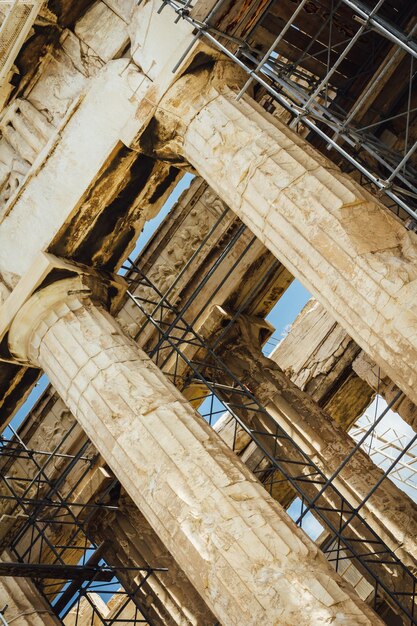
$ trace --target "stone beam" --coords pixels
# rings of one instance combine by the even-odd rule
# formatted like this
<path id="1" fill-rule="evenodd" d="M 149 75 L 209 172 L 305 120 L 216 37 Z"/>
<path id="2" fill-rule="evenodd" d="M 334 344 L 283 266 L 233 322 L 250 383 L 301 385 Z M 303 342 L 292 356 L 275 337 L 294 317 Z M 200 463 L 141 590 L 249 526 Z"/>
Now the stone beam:
<path id="1" fill-rule="evenodd" d="M 0 272 L 6 282 L 13 286 L 29 267 L 38 252 L 48 248 L 58 233 L 74 214 L 79 212 L 88 199 L 91 187 L 103 178 L 108 160 L 121 150 L 120 136 L 122 128 L 135 111 L 135 105 L 131 100 L 137 86 L 134 72 L 128 70 L 126 59 L 108 63 L 92 82 L 86 94 L 72 108 L 49 150 L 44 162 L 36 168 L 20 187 L 0 225 L 1 248 L 0 253 Z M 45 190 L 49 190 L 48 214 L 44 209 Z M 25 255 L 16 253 L 24 240 Z"/>
<path id="2" fill-rule="evenodd" d="M 371 609 L 361 602 L 332 569 L 314 545 L 271 498 L 236 457 L 219 439 L 150 360 L 122 331 L 100 303 L 109 299 L 104 283 L 82 271 L 80 275 L 42 287 L 44 274 L 28 276 L 14 292 L 1 316 L 3 326 L 12 323 L 9 334 L 10 356 L 41 366 L 113 471 L 220 621 L 229 624 L 258 624 L 266 619 L 288 624 L 334 623 L 375 624 L 381 623 Z M 119 282 L 114 280 L 107 287 L 117 291 Z"/>
<path id="3" fill-rule="evenodd" d="M 194 5 L 191 11 L 192 17 L 200 21 L 204 21 L 208 19 L 207 24 L 213 26 L 229 36 L 240 37 L 244 38 L 251 29 L 259 20 L 269 5 L 268 0 L 256 0 L 255 2 L 251 0 L 224 0 L 221 4 L 214 0 L 197 0 Z M 229 44 L 226 39 L 225 45 Z"/>
<path id="4" fill-rule="evenodd" d="M 316 402 L 328 412 L 346 430 L 362 415 L 375 393 L 380 393 L 389 403 L 400 390 L 393 382 L 351 338 L 320 303 L 312 299 L 295 320 L 288 334 L 273 351 L 270 356 L 299 388 L 310 394 Z M 403 393 L 392 408 L 415 430 L 417 422 L 417 407 Z"/>
<path id="5" fill-rule="evenodd" d="M 82 596 L 72 609 L 68 612 L 63 621 L 64 626 L 98 626 L 104 622 L 101 618 L 109 618 L 110 611 L 108 605 L 99 594 L 92 592 L 87 592 L 87 596 Z M 122 624 L 124 622 L 118 622 Z"/>
<path id="6" fill-rule="evenodd" d="M 205 316 L 213 301 L 234 310 L 243 310 L 247 313 L 263 316 L 267 315 L 292 281 L 292 276 L 254 236 L 247 228 L 242 231 L 242 223 L 201 179 L 195 179 L 176 204 L 137 260 L 140 269 L 160 292 L 169 295 L 169 301 L 178 308 L 187 307 L 187 320 L 198 325 Z M 137 306 L 127 298 L 117 315 L 117 319 L 127 333 L 134 338 L 145 348 L 159 334 L 150 325 L 138 335 L 143 319 Z M 154 298 L 153 289 L 143 285 L 136 287 L 133 282 L 131 289 L 138 297 L 148 293 L 150 299 Z M 202 282 L 215 265 L 212 275 L 201 290 Z M 135 273 L 131 272 L 128 276 L 135 279 Z"/>
<path id="7" fill-rule="evenodd" d="M 43 4 L 43 0 L 33 0 L 35 1 L 22 6 L 22 3 L 17 3 L 10 6 L 6 5 L 0 8 L 0 18 L 1 34 L 0 41 L 1 45 L 0 64 L 0 89 L 4 85 L 8 78 L 9 73 L 19 52 L 27 37 Z M 0 102 L 0 111 L 1 108 L 2 102 Z"/>
<path id="8" fill-rule="evenodd" d="M 352 364 L 352 369 L 357 375 L 362 380 L 371 387 L 374 392 L 380 394 L 389 403 L 391 403 L 400 390 L 390 378 L 386 376 L 379 366 L 362 350 Z M 392 410 L 398 413 L 406 423 L 407 423 L 417 432 L 417 407 L 403 392 L 398 399 L 392 405 Z"/>
<path id="9" fill-rule="evenodd" d="M 311 299 L 293 323 L 289 332 L 269 356 L 299 388 L 307 393 L 342 427 L 347 430 L 365 410 L 374 396 L 374 390 L 353 371 L 352 364 L 361 351 L 359 347 L 317 300 Z"/>

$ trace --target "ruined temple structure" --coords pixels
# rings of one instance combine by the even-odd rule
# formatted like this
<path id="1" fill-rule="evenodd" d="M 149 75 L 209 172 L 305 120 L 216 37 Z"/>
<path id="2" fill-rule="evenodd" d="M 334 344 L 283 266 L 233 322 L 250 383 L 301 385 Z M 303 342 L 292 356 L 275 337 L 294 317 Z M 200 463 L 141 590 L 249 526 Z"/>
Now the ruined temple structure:
<path id="1" fill-rule="evenodd" d="M 0 0 L 0 624 L 18 626 L 110 626 L 114 624 L 162 626 L 406 626 L 417 624 L 417 488 L 414 435 L 392 435 L 398 425 L 410 433 L 417 428 L 417 8 L 414 0 Z M 296 309 L 294 289 L 301 284 L 312 297 Z M 293 323 L 284 337 L 279 318 L 291 309 Z M 375 398 L 380 402 L 374 414 L 363 415 Z"/>

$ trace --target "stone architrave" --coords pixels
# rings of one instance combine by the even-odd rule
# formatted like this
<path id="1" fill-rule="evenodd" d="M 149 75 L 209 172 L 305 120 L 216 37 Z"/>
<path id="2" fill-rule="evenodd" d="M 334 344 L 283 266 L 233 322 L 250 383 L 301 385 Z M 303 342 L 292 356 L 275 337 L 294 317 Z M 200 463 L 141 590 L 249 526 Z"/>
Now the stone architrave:
<path id="1" fill-rule="evenodd" d="M 374 393 L 372 388 L 352 371 L 352 363 L 362 350 L 316 299 L 310 299 L 293 323 L 289 332 L 268 357 L 275 361 L 288 378 L 302 390 L 309 394 L 341 427 L 347 430 L 365 410 L 372 400 Z"/>
<path id="2" fill-rule="evenodd" d="M 365 352 L 361 349 L 320 303 L 312 298 L 293 322 L 290 332 L 269 355 L 298 387 L 306 392 L 344 428 L 348 428 L 362 415 L 375 393 L 379 393 L 390 403 L 400 390 Z M 392 408 L 412 427 L 416 430 L 417 420 L 417 407 L 403 393 Z"/>
<path id="3" fill-rule="evenodd" d="M 8 305 L 0 314 L 3 327 L 9 327 L 9 355 L 42 368 L 117 477 L 221 623 L 253 625 L 268 622 L 282 625 L 339 624 L 382 624 L 373 610 L 362 602 L 334 571 L 315 545 L 292 521 L 213 431 L 137 345 L 125 335 L 101 303 L 120 287 L 120 280 L 107 285 L 88 273 L 53 283 L 40 290 L 44 268 L 40 259 L 36 266 L 37 276 L 26 276 L 8 300 Z"/>

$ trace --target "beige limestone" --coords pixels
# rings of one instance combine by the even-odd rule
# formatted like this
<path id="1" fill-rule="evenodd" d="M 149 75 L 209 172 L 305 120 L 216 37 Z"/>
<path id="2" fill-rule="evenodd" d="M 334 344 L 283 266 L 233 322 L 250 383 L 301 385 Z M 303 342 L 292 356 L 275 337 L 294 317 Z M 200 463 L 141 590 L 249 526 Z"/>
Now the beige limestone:
<path id="1" fill-rule="evenodd" d="M 59 626 L 60 620 L 54 615 L 52 610 L 36 588 L 31 579 L 5 576 L 0 577 L 0 609 L 9 626 Z M 2 557 L 2 561 L 14 561 L 9 552 L 3 552 Z"/>
<path id="2" fill-rule="evenodd" d="M 71 31 L 66 29 L 61 35 L 58 43 L 53 51 L 47 52 L 41 63 L 41 67 L 29 81 L 20 97 L 15 98 L 0 117 L 1 136 L 0 141 L 0 186 L 1 216 L 8 213 L 14 196 L 30 174 L 30 170 L 41 157 L 44 150 L 49 151 L 48 143 L 62 124 L 71 107 L 92 78 L 103 65 L 103 61 L 98 58 L 92 50 Z"/>
<path id="3" fill-rule="evenodd" d="M 163 572 L 155 571 L 145 584 L 143 592 L 148 614 L 153 623 L 163 626 L 214 626 L 217 620 L 210 612 L 187 578 L 143 516 L 125 492 L 119 498 L 117 511 L 108 511 L 96 516 L 88 529 L 97 542 L 106 542 L 105 555 L 106 561 L 116 567 L 152 567 L 168 568 Z M 124 587 L 133 591 L 131 579 L 133 573 L 120 571 L 119 578 Z M 136 572 L 135 576 L 140 578 L 141 574 Z"/>
<path id="4" fill-rule="evenodd" d="M 5 204 L 10 199 L 24 179 L 29 169 L 34 163 L 55 129 L 45 114 L 41 112 L 28 100 L 21 98 L 15 100 L 2 117 L 0 125 L 1 132 L 0 147 L 0 201 Z M 4 211 L 2 205 L 1 215 Z"/>
<path id="5" fill-rule="evenodd" d="M 115 13 L 128 24 L 130 21 L 132 12 L 136 4 L 136 0 L 104 0 L 105 4 Z"/>
<path id="6" fill-rule="evenodd" d="M 352 367 L 353 371 L 365 382 L 371 387 L 373 391 L 380 394 L 390 405 L 393 401 L 392 410 L 400 415 L 404 421 L 410 425 L 417 432 L 417 406 L 403 393 L 393 402 L 400 391 L 390 378 L 386 376 L 379 366 L 362 350 L 353 362 Z"/>
<path id="7" fill-rule="evenodd" d="M 183 193 L 177 204 L 142 253 L 138 262 L 142 271 L 158 290 L 169 297 L 170 304 L 180 309 L 187 303 L 187 318 L 196 328 L 204 317 L 214 296 L 217 303 L 253 311 L 266 316 L 292 279 L 290 273 L 281 265 L 274 258 L 246 227 L 226 255 L 225 250 L 242 226 L 241 222 L 207 186 L 201 179 L 195 179 L 188 190 Z M 117 319 L 125 331 L 144 347 L 153 342 L 158 333 L 150 323 L 143 329 L 144 316 L 134 302 L 127 298 L 117 315 Z M 131 287 L 132 292 L 140 297 L 155 301 L 155 289 L 141 284 Z M 204 285 L 204 289 L 200 289 L 201 282 L 221 255 L 225 255 Z M 259 290 L 259 284 L 264 272 L 269 272 L 269 280 Z M 142 303 L 150 313 L 155 305 Z M 195 297 L 189 302 L 190 294 L 194 292 Z M 272 274 L 271 267 L 276 269 Z"/>
<path id="8" fill-rule="evenodd" d="M 119 60 L 108 64 L 92 86 L 78 107 L 74 106 L 73 111 L 60 133 L 55 139 L 55 143 L 59 142 L 59 151 L 52 145 L 45 161 L 19 189 L 19 193 L 0 224 L 0 273 L 4 276 L 21 276 L 31 264 L 38 251 L 45 248 L 82 200 L 84 195 L 106 162 L 109 156 L 118 146 L 121 129 L 129 116 L 135 112 L 134 103 L 130 101 L 136 85 L 129 82 L 132 72 L 126 68 L 127 60 Z M 45 194 L 48 195 L 48 214 L 44 209 Z M 16 254 L 23 244 L 25 248 L 25 254 Z"/>
<path id="9" fill-rule="evenodd" d="M 140 606 L 145 606 L 154 626 L 208 626 L 216 621 L 170 554 L 128 496 L 124 494 L 120 501 L 114 502 L 119 511 L 99 510 L 88 525 L 88 533 L 98 544 L 107 541 L 102 553 L 107 563 L 113 566 L 142 567 L 166 567 L 169 571 L 153 574 L 141 590 L 132 589 L 132 582 L 139 573 L 135 571 L 120 572 L 120 580 L 134 591 Z M 79 450 L 86 440 L 85 435 L 57 394 L 50 389 L 18 431 L 29 449 L 52 451 L 59 445 L 59 454 L 70 454 Z M 76 464 L 59 490 L 64 499 L 67 494 L 72 502 L 94 503 L 101 499 L 99 494 L 111 478 L 98 458 L 76 488 L 75 483 L 80 477 L 80 470 L 84 474 L 86 467 L 84 463 Z M 3 514 L 0 518 L 0 539 L 6 546 L 27 516 L 17 517 L 14 501 L 1 501 Z M 41 555 L 39 542 L 33 543 L 34 538 L 31 526 L 19 540 L 16 549 L 20 555 L 32 544 L 31 553 L 34 560 L 39 559 L 43 563 L 54 563 L 55 557 L 44 543 Z M 75 528 L 70 524 L 54 524 L 47 529 L 46 534 L 53 545 L 66 545 Z M 20 460 L 7 465 L 1 464 L 0 471 L 10 476 L 33 477 L 33 464 Z M 85 539 L 82 535 L 70 541 L 71 547 L 60 554 L 67 564 L 78 564 L 80 552 L 75 545 L 84 546 Z M 61 474 L 65 462 L 58 457 L 47 464 L 44 472 L 52 481 Z M 92 459 L 99 455 L 90 444 L 82 455 Z M 14 487 L 20 496 L 27 487 L 27 483 L 14 481 Z M 80 518 L 88 514 L 89 510 L 73 506 L 73 513 Z M 27 496 L 41 496 L 44 491 L 34 489 Z M 73 431 L 60 446 L 63 437 L 71 427 Z M 0 495 L 11 495 L 1 484 Z M 4 513 L 9 509 L 15 512 L 14 516 Z M 56 588 L 61 588 L 62 580 Z M 49 592 L 55 591 L 49 586 Z"/>
<path id="10" fill-rule="evenodd" d="M 289 333 L 272 352 L 270 356 L 299 388 L 309 393 L 342 427 L 347 428 L 361 416 L 376 392 L 381 395 L 390 403 L 400 390 L 374 361 L 363 351 L 357 345 L 318 301 L 311 299 L 295 320 Z M 392 407 L 412 428 L 416 429 L 417 421 L 417 406 L 403 394 Z"/>
<path id="11" fill-rule="evenodd" d="M 68 612 L 63 621 L 65 626 L 98 626 L 104 623 L 99 617 L 107 618 L 110 612 L 105 601 L 101 597 L 98 593 L 91 592 L 80 598 L 80 599 L 72 609 Z"/>
<path id="12" fill-rule="evenodd" d="M 8 81 L 9 73 L 12 68 L 18 54 L 30 33 L 32 27 L 44 3 L 43 0 L 33 0 L 24 4 L 23 2 L 3 3 L 3 7 L 0 6 L 0 86 L 2 86 Z"/>
<path id="13" fill-rule="evenodd" d="M 407 230 L 368 193 L 278 120 L 269 116 L 247 97 L 237 102 L 233 88 L 240 81 L 233 63 L 224 62 L 215 67 L 182 77 L 161 102 L 158 118 L 161 130 L 155 149 L 156 153 L 180 152 L 228 205 L 293 274 L 308 288 L 411 399 L 417 400 L 414 363 L 417 355 L 417 315 L 415 307 L 417 293 L 417 235 Z"/>
<path id="14" fill-rule="evenodd" d="M 279 424 L 324 473 L 328 477 L 332 476 L 357 443 L 322 410 L 317 405 L 309 396 L 288 379 L 273 361 L 262 354 L 259 339 L 260 325 L 256 325 L 256 320 L 242 316 L 239 322 L 239 333 L 231 333 L 223 357 L 227 366 L 234 372 L 239 379 L 251 389 L 273 419 L 263 421 L 263 415 L 253 417 L 254 422 L 246 425 L 261 431 L 274 432 L 275 423 Z M 375 532 L 412 571 L 417 571 L 417 548 L 415 540 L 417 532 L 417 507 L 411 499 L 389 480 L 384 480 L 361 510 L 361 515 Z M 362 449 L 355 451 L 354 456 L 335 479 L 333 484 L 353 507 L 357 507 L 368 494 L 373 485 L 377 483 L 383 473 Z M 275 441 L 263 436 L 263 445 L 273 453 Z M 290 447 L 287 451 L 288 457 L 298 461 L 296 452 Z M 313 498 L 318 485 L 310 485 L 310 492 Z M 288 464 L 287 469 L 290 474 L 294 471 Z M 242 412 L 242 420 L 247 419 Z M 393 577 L 392 584 L 397 584 Z M 285 441 L 282 445 L 285 452 Z"/>
<path id="15" fill-rule="evenodd" d="M 310 299 L 293 323 L 289 332 L 269 356 L 299 388 L 307 393 L 323 408 L 328 412 L 337 423 L 345 429 L 349 428 L 365 410 L 374 396 L 373 389 L 352 370 L 352 364 L 360 352 L 360 348 L 316 299 Z"/>
<path id="16" fill-rule="evenodd" d="M 104 61 L 101 57 L 104 39 L 111 56 L 118 56 L 127 41 L 126 23 L 107 3 L 96 2 L 77 23 L 76 34 L 64 30 L 58 49 L 44 58 L 38 79 L 33 79 L 31 87 L 19 105 L 35 108 L 31 121 L 19 112 L 7 126 L 7 135 L 0 144 L 5 155 L 0 157 L 0 194 L 4 191 L 7 202 L 0 210 L 0 276 L 12 288 L 33 261 L 38 251 L 48 249 L 61 236 L 78 237 L 88 227 L 93 228 L 100 212 L 118 196 L 129 173 L 125 167 L 116 181 L 115 163 L 127 162 L 131 169 L 137 155 L 126 148 L 136 134 L 141 134 L 148 124 L 159 96 L 176 79 L 166 58 L 162 80 L 155 84 L 128 58 Z M 138 196 L 149 194 L 146 201 L 141 197 L 136 198 L 134 216 L 128 214 L 117 225 L 118 229 L 134 233 L 139 231 L 145 220 L 158 211 L 175 180 L 173 174 L 163 165 L 169 185 L 165 186 L 164 176 L 149 175 L 148 185 L 138 189 Z M 112 28 L 110 40 L 97 26 L 96 12 L 118 27 Z M 192 28 L 186 25 L 182 30 L 184 50 L 192 39 Z M 141 22 L 132 21 L 132 43 L 137 29 L 142 34 Z M 65 228 L 74 221 L 76 228 L 66 233 Z M 157 189 L 161 197 L 156 200 L 149 200 Z M 23 247 L 26 255 L 14 254 Z M 48 197 L 48 212 L 44 205 L 44 197 Z M 149 160 L 145 159 L 144 168 L 149 167 Z M 137 205 L 147 206 L 141 212 Z M 124 2 L 123 11 L 129 10 Z M 19 123 L 18 131 L 13 127 Z"/>
<path id="17" fill-rule="evenodd" d="M 109 61 L 120 56 L 129 41 L 126 23 L 123 19 L 104 2 L 98 1 L 93 3 L 84 15 L 75 26 L 75 34 L 84 42 L 105 62 Z"/>
<path id="18" fill-rule="evenodd" d="M 376 624 L 381 623 L 370 608 L 362 603 L 335 573 L 315 546 L 296 526 L 203 420 L 197 416 L 180 394 L 141 350 L 121 332 L 114 319 L 98 304 L 93 303 L 79 278 L 58 282 L 35 294 L 16 316 L 9 337 L 12 353 L 41 366 L 127 491 L 222 623 L 256 625 L 266 620 L 272 624 Z"/>

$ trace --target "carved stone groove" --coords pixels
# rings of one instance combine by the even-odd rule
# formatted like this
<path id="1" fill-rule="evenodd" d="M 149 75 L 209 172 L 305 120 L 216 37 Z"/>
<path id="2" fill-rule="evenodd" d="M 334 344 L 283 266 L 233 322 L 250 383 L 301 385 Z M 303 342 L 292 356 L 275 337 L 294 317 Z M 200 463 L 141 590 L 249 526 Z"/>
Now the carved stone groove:
<path id="1" fill-rule="evenodd" d="M 250 98 L 236 100 L 235 91 L 240 76 L 233 63 L 219 62 L 214 66 L 180 78 L 163 99 L 158 113 L 159 133 L 154 151 L 162 156 L 180 153 L 188 161 L 264 244 L 322 303 L 361 346 L 413 401 L 417 401 L 417 383 L 415 369 L 417 354 L 417 315 L 414 305 L 417 295 L 417 234 L 408 231 L 370 194 L 276 118 L 269 116 Z"/>
<path id="2" fill-rule="evenodd" d="M 74 280 L 58 282 L 35 294 L 17 314 L 10 333 L 10 348 L 15 355 L 25 359 L 20 350 L 27 350 L 26 357 L 43 368 L 56 388 L 136 504 L 220 621 L 226 624 L 258 624 L 265 620 L 278 622 L 283 625 L 338 624 L 380 624 L 372 610 L 361 602 L 334 571 L 311 541 L 295 525 L 237 458 L 194 411 L 163 374 L 136 345 L 123 334 L 113 318 L 87 297 L 81 299 Z"/>

